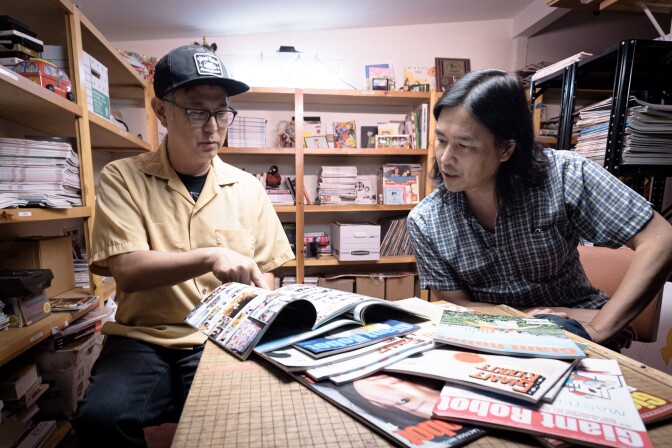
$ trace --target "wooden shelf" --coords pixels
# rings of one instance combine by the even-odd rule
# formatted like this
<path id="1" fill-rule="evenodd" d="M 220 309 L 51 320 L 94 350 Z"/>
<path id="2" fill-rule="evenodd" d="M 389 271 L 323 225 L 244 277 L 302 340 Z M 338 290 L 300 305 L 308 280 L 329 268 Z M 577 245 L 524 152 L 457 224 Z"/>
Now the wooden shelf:
<path id="1" fill-rule="evenodd" d="M 333 257 L 318 259 L 304 259 L 304 267 L 335 266 L 362 265 L 379 265 L 400 264 L 415 263 L 416 260 L 414 256 L 409 255 L 407 256 L 400 256 L 382 257 L 378 260 L 374 261 L 340 261 Z M 288 267 L 296 267 L 296 260 L 292 260 L 282 265 L 283 268 Z"/>
<path id="2" fill-rule="evenodd" d="M 86 309 L 81 311 L 71 313 L 65 312 L 53 312 L 44 318 L 28 326 L 19 328 L 11 328 L 0 334 L 0 366 L 2 366 L 30 348 L 36 345 L 51 336 L 51 328 L 63 328 L 78 318 L 82 316 L 98 306 L 97 300 Z"/>
<path id="3" fill-rule="evenodd" d="M 249 91 L 231 98 L 231 103 L 234 108 L 236 108 L 236 104 L 241 103 L 281 103 L 290 104 L 293 108 L 295 101 L 295 89 L 287 88 L 274 88 L 252 87 Z"/>
<path id="4" fill-rule="evenodd" d="M 373 205 L 362 204 L 358 205 L 348 205 L 344 206 L 332 205 L 308 205 L 304 206 L 304 213 L 346 212 L 369 212 L 392 211 L 409 211 L 414 208 L 415 204 L 389 205 Z"/>
<path id="5" fill-rule="evenodd" d="M 42 448 L 54 448 L 58 447 L 65 438 L 68 435 L 72 428 L 71 424 L 66 420 L 56 420 L 56 426 L 52 433 L 46 438 L 40 446 Z"/>
<path id="6" fill-rule="evenodd" d="M 431 98 L 431 92 L 411 92 L 389 91 L 355 90 L 339 90 L 337 91 L 331 90 L 308 89 L 303 91 L 303 95 L 304 103 L 308 105 L 319 104 L 323 105 L 374 106 L 405 106 L 414 107 L 424 103 L 428 103 Z"/>
<path id="7" fill-rule="evenodd" d="M 256 148 L 248 147 L 243 148 L 237 147 L 225 147 L 220 150 L 219 154 L 223 156 L 232 155 L 262 155 L 285 156 L 295 157 L 296 153 L 295 148 L 271 148 L 265 147 L 261 148 L 257 147 Z"/>
<path id="8" fill-rule="evenodd" d="M 82 116 L 82 107 L 16 73 L 3 66 L 0 66 L 0 117 L 9 121 L 22 123 L 51 135 L 62 136 L 75 136 L 75 119 Z"/>
<path id="9" fill-rule="evenodd" d="M 427 157 L 429 151 L 421 149 L 404 149 L 400 148 L 396 149 L 386 148 L 330 148 L 328 149 L 304 149 L 303 151 L 306 156 L 330 157 L 335 156 L 374 156 L 408 156 Z"/>
<path id="10" fill-rule="evenodd" d="M 67 219 L 74 218 L 84 218 L 92 216 L 90 207 L 74 207 L 65 209 L 45 208 L 22 208 L 0 209 L 0 224 L 11 224 L 31 222 L 36 222 Z"/>
<path id="11" fill-rule="evenodd" d="M 277 213 L 295 213 L 296 211 L 296 206 L 292 205 L 275 205 L 274 208 Z"/>
<path id="12" fill-rule="evenodd" d="M 89 117 L 91 137 L 92 149 L 96 150 L 101 149 L 132 150 L 143 150 L 148 151 L 152 150 L 149 143 L 142 140 L 123 130 L 108 120 L 93 113 L 89 113 Z"/>

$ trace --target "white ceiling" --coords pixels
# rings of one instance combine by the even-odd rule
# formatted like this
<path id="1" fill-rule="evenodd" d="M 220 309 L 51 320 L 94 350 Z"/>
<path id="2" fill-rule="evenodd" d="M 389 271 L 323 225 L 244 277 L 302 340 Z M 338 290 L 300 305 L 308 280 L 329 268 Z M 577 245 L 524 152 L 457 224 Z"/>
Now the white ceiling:
<path id="1" fill-rule="evenodd" d="M 111 41 L 125 41 L 176 38 L 191 38 L 195 36 L 218 36 L 238 34 L 354 28 L 507 19 L 513 18 L 533 3 L 546 2 L 538 0 L 241 0 L 74 0 L 80 7 L 85 16 Z"/>

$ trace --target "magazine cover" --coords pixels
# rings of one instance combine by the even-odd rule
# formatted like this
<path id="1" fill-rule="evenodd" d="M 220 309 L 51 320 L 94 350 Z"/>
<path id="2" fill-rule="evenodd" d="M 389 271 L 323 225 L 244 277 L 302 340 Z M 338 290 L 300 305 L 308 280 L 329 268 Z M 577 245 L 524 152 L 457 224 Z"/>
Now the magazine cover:
<path id="1" fill-rule="evenodd" d="M 557 382 L 561 380 L 572 366 L 572 362 L 545 358 L 520 358 L 498 355 L 438 348 L 409 357 L 386 367 L 385 371 L 427 377 L 502 394 L 528 402 L 537 403 L 549 393 Z"/>
<path id="2" fill-rule="evenodd" d="M 430 418 L 432 409 L 439 396 L 442 383 L 433 380 L 378 374 L 341 385 L 336 385 L 330 382 L 315 382 L 303 374 L 295 377 L 307 387 L 389 438 L 406 447 L 421 448 L 457 447 L 486 434 L 486 430 L 452 422 L 447 422 Z"/>
<path id="3" fill-rule="evenodd" d="M 520 356 L 553 358 L 560 359 L 585 359 L 585 354 L 556 323 L 546 319 L 526 318 L 488 314 L 459 312 L 444 310 L 435 335 L 435 341 L 484 352 Z"/>
<path id="4" fill-rule="evenodd" d="M 574 371 L 553 403 L 544 403 L 537 407 L 517 401 L 497 399 L 494 394 L 480 393 L 446 384 L 433 411 L 435 417 L 452 421 L 478 422 L 486 425 L 570 441 L 581 445 L 637 448 L 650 448 L 652 444 L 615 359 L 583 359 Z"/>
<path id="5" fill-rule="evenodd" d="M 291 284 L 272 291 L 238 283 L 232 282 L 221 285 L 195 306 L 185 319 L 186 323 L 206 335 L 219 345 L 241 359 L 246 359 L 265 333 L 273 326 L 264 342 L 273 341 L 264 348 L 271 351 L 345 325 L 364 325 L 366 313 L 371 323 L 402 316 L 410 320 L 423 319 L 415 313 L 409 312 L 392 302 L 352 293 L 301 284 Z"/>
<path id="6" fill-rule="evenodd" d="M 349 122 L 334 122 L 333 125 L 334 142 L 335 148 L 357 148 L 356 125 L 354 121 Z"/>

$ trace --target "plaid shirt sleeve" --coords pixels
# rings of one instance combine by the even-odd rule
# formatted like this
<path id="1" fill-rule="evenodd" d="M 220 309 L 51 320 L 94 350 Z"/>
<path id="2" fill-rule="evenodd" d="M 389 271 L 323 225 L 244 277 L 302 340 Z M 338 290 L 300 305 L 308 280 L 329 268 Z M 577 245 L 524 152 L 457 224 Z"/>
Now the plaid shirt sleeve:
<path id="1" fill-rule="evenodd" d="M 427 227 L 432 224 L 426 222 L 422 213 L 423 208 L 423 204 L 417 206 L 408 216 L 407 224 L 410 240 L 416 256 L 416 263 L 420 280 L 420 289 L 425 289 L 429 286 L 436 290 L 445 291 L 464 290 L 469 289 L 461 283 L 458 276 L 451 266 L 444 261 L 439 255 L 439 251 L 435 247 L 428 237 L 428 231 Z"/>
<path id="2" fill-rule="evenodd" d="M 564 186 L 565 202 L 570 212 L 572 221 L 583 238 L 596 244 L 611 247 L 620 247 L 632 238 L 653 216 L 653 209 L 649 202 L 624 184 L 605 169 L 592 161 L 577 157 L 570 157 L 567 161 L 562 172 Z"/>

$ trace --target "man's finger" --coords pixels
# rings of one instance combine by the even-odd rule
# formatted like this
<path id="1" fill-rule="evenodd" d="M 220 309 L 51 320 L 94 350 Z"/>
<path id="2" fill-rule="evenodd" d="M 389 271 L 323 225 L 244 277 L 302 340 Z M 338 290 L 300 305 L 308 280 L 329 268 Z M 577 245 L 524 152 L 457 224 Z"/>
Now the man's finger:
<path id="1" fill-rule="evenodd" d="M 264 276 L 261 272 L 255 264 L 255 266 L 251 276 L 252 283 L 256 286 L 270 291 L 270 287 L 268 285 Z"/>

